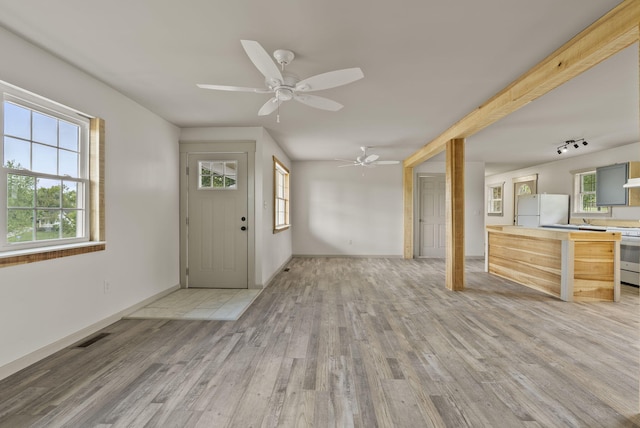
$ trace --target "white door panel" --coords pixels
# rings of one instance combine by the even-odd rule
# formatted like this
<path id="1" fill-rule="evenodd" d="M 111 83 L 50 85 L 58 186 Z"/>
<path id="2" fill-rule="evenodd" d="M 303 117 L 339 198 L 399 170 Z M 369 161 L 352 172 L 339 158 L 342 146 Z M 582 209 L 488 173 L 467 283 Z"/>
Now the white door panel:
<path id="1" fill-rule="evenodd" d="M 419 177 L 420 189 L 419 228 L 419 257 L 445 258 L 446 238 L 446 211 L 445 200 L 446 196 L 445 179 L 444 175 L 436 175 L 438 176 Z"/>
<path id="2" fill-rule="evenodd" d="M 209 153 L 207 154 L 189 154 L 188 159 L 189 168 L 188 187 L 188 215 L 187 248 L 188 286 L 192 288 L 248 288 L 247 257 L 248 253 L 247 188 L 247 155 L 242 153 Z"/>

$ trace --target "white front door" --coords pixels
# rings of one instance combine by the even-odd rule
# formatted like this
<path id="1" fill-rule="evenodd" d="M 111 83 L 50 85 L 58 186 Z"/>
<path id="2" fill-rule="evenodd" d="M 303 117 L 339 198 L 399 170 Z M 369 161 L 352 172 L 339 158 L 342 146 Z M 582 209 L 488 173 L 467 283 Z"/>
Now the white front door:
<path id="1" fill-rule="evenodd" d="M 189 153 L 188 158 L 189 171 L 187 195 L 187 286 L 191 288 L 248 288 L 248 232 L 247 203 L 248 199 L 247 176 L 247 153 Z"/>
<path id="2" fill-rule="evenodd" d="M 445 246 L 446 244 L 446 210 L 445 200 L 446 196 L 445 175 L 434 175 L 434 176 L 419 177 L 420 204 L 419 213 L 419 257 L 444 258 L 446 254 Z"/>

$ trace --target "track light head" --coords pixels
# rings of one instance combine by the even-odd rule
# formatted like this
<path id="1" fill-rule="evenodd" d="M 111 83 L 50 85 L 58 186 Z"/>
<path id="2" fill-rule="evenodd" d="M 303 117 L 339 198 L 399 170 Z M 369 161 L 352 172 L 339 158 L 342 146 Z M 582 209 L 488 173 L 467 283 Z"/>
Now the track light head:
<path id="1" fill-rule="evenodd" d="M 568 150 L 567 146 L 566 145 L 561 148 L 562 153 L 566 153 Z"/>
<path id="2" fill-rule="evenodd" d="M 557 151 L 558 154 L 562 154 L 562 152 L 559 148 Z"/>
<path id="3" fill-rule="evenodd" d="M 576 147 L 576 149 L 580 147 L 579 146 L 578 143 L 574 143 L 573 145 L 575 149 Z"/>
<path id="4" fill-rule="evenodd" d="M 585 147 L 586 146 L 588 145 L 588 142 L 585 140 L 583 140 L 582 143 Z"/>

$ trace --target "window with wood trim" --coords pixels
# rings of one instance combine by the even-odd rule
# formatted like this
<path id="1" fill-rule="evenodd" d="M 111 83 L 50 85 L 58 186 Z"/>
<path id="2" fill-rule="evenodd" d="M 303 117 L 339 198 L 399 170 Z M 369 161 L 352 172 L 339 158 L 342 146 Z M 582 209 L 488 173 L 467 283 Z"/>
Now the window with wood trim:
<path id="1" fill-rule="evenodd" d="M 288 169 L 274 156 L 273 158 L 274 180 L 274 214 L 273 231 L 274 233 L 288 229 L 290 226 L 290 215 L 289 210 L 290 206 L 289 195 L 289 178 L 290 174 Z"/>
<path id="2" fill-rule="evenodd" d="M 92 119 L 72 109 L 22 90 L 0 81 L 2 96 L 0 107 L 0 125 L 3 135 L 0 145 L 0 266 L 5 266 L 93 251 L 97 248 L 89 248 L 85 251 L 80 247 L 91 247 L 91 241 L 102 240 L 104 235 L 104 206 L 103 189 L 104 151 L 100 139 L 103 133 L 104 126 L 99 119 Z"/>
<path id="3" fill-rule="evenodd" d="M 596 203 L 597 198 L 596 189 L 596 171 L 594 170 L 578 172 L 574 174 L 574 213 L 583 214 L 609 214 L 609 207 L 597 206 Z"/>
<path id="4" fill-rule="evenodd" d="M 487 194 L 488 198 L 487 203 L 487 214 L 490 216 L 503 216 L 503 195 L 504 183 L 499 184 L 489 185 Z"/>

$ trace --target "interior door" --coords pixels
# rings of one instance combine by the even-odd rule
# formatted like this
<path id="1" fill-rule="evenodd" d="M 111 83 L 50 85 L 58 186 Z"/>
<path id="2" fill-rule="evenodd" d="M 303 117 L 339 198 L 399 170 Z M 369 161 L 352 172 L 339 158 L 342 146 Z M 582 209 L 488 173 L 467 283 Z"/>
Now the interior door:
<path id="1" fill-rule="evenodd" d="M 435 176 L 420 177 L 419 181 L 420 195 L 419 226 L 419 234 L 420 238 L 419 251 L 419 257 L 440 258 L 444 258 L 446 254 L 446 207 L 445 203 L 446 193 L 445 175 L 437 175 Z"/>
<path id="2" fill-rule="evenodd" d="M 187 224 L 187 286 L 191 288 L 248 288 L 248 238 L 247 203 L 248 199 L 247 178 L 247 153 L 190 153 L 188 157 Z"/>
<path id="3" fill-rule="evenodd" d="M 513 224 L 517 224 L 518 208 L 518 199 L 520 195 L 536 194 L 537 189 L 537 174 L 532 175 L 513 179 L 513 205 L 514 203 L 513 212 L 514 213 L 513 220 Z"/>

